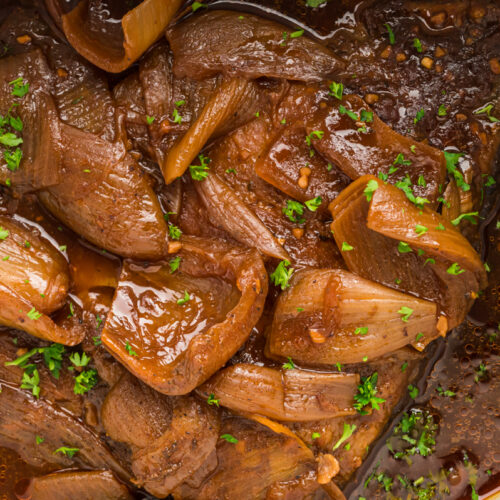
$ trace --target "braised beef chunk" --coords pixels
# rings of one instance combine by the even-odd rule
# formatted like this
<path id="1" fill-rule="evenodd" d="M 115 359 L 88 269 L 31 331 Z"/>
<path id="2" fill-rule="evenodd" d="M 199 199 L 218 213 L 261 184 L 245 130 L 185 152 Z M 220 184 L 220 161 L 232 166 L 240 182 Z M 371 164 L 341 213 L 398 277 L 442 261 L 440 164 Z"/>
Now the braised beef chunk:
<path id="1" fill-rule="evenodd" d="M 491 0 L 436 2 L 400 0 L 197 2 L 151 0 L 5 1 L 0 8 L 0 465 L 0 494 L 25 500 L 166 498 L 178 500 L 336 500 L 378 498 L 481 498 L 498 485 L 494 445 L 500 438 L 491 424 L 498 384 L 496 367 L 498 255 L 494 253 L 499 178 L 493 166 L 500 143 L 500 8 Z"/>
<path id="2" fill-rule="evenodd" d="M 215 411 L 192 397 L 168 397 L 160 394 L 139 381 L 128 373 L 122 377 L 109 393 L 102 408 L 102 418 L 107 434 L 112 438 L 130 446 L 132 453 L 132 470 L 139 485 L 143 485 L 146 490 L 162 498 L 193 474 L 211 454 L 215 447 L 219 431 L 219 417 Z"/>
<path id="3" fill-rule="evenodd" d="M 312 453 L 298 438 L 286 434 L 274 432 L 261 424 L 234 417 L 223 421 L 220 433 L 222 437 L 218 440 L 216 453 L 208 458 L 206 466 L 202 466 L 204 476 L 196 474 L 173 492 L 175 498 L 197 499 L 228 498 L 234 496 L 243 499 L 265 499 L 269 488 L 278 482 L 294 478 L 317 468 Z M 320 487 L 316 480 L 316 490 Z"/>

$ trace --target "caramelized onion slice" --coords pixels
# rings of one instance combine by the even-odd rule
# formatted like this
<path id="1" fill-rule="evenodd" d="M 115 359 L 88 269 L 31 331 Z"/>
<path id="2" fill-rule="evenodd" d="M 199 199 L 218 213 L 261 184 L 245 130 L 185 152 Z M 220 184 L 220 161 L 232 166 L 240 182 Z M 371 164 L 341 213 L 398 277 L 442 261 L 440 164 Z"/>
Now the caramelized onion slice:
<path id="1" fill-rule="evenodd" d="M 131 448 L 132 470 L 136 478 L 135 483 L 144 487 L 147 491 L 160 498 L 167 496 L 172 490 L 196 471 L 214 450 L 219 434 L 219 418 L 217 413 L 207 405 L 191 397 L 180 397 L 172 398 L 158 393 L 138 380 L 127 372 L 107 395 L 102 408 L 102 421 L 108 435 L 117 441 L 125 443 Z"/>
<path id="2" fill-rule="evenodd" d="M 39 48 L 23 54 L 0 59 L 0 72 L 2 79 L 0 86 L 0 115 L 4 118 L 8 116 L 21 121 L 22 130 L 7 130 L 24 140 L 17 146 L 22 153 L 22 157 L 18 167 L 8 166 L 4 156 L 4 146 L 0 146 L 0 183 L 9 185 L 16 191 L 21 193 L 38 190 L 58 183 L 62 175 L 60 125 L 54 103 L 50 95 L 52 75 L 45 58 Z M 28 92 L 22 97 L 12 97 L 13 86 L 10 82 L 19 78 L 30 86 Z M 8 149 L 12 153 L 16 148 L 12 147 Z"/>
<path id="3" fill-rule="evenodd" d="M 273 78 L 306 81 L 320 81 L 344 67 L 344 63 L 327 48 L 305 36 L 293 38 L 289 36 L 285 43 L 282 34 L 290 30 L 275 22 L 246 13 L 241 17 L 238 12 L 211 10 L 200 15 L 194 16 L 182 23 L 175 25 L 166 34 L 175 56 L 174 71 L 177 77 L 187 76 L 197 79 L 202 79 L 220 73 L 231 76 L 241 76 L 249 78 L 269 77 Z"/>
<path id="4" fill-rule="evenodd" d="M 107 470 L 99 471 L 91 471 L 77 470 L 75 471 L 67 471 L 57 472 L 31 479 L 23 491 L 17 490 L 18 498 L 23 499 L 50 500 L 66 500 L 69 498 L 78 498 L 81 500 L 91 500 L 99 498 L 101 500 L 132 500 L 133 498 L 126 486 L 120 482 L 113 476 L 112 472 Z"/>
<path id="5" fill-rule="evenodd" d="M 366 278 L 438 303 L 447 319 L 440 324 L 440 331 L 450 329 L 462 322 L 477 293 L 486 283 L 486 273 L 478 255 L 461 233 L 443 217 L 427 207 L 419 208 L 409 201 L 401 190 L 372 176 L 363 176 L 351 184 L 330 205 L 333 218 L 332 228 L 337 245 L 344 248 L 343 257 L 350 270 Z M 378 187 L 371 195 L 364 192 L 369 182 Z M 348 250 L 344 243 L 348 244 L 353 250 Z"/>
<path id="6" fill-rule="evenodd" d="M 237 113 L 245 112 L 252 108 L 252 104 L 256 102 L 258 98 L 256 84 L 240 77 L 223 81 L 212 95 L 186 133 L 170 150 L 161 168 L 166 182 L 170 183 L 183 174 L 197 156 L 210 137 L 215 134 L 217 130 L 225 126 L 228 119 Z"/>
<path id="7" fill-rule="evenodd" d="M 91 25 L 96 21 L 89 18 L 93 1 L 83 0 L 68 14 L 62 14 L 62 28 L 69 42 L 81 55 L 100 68 L 109 72 L 118 73 L 126 69 L 144 53 L 161 35 L 182 3 L 182 0 L 144 0 L 136 7 L 125 14 L 121 21 L 121 30 L 109 30 L 109 22 L 104 21 L 108 28 L 104 27 L 97 35 Z"/>
<path id="8" fill-rule="evenodd" d="M 205 398 L 213 394 L 220 404 L 240 413 L 254 413 L 284 421 L 308 421 L 354 414 L 353 402 L 359 380 L 358 375 L 339 373 L 318 373 L 295 369 L 281 371 L 276 369 L 247 364 L 238 364 L 220 371 L 196 391 Z"/>
<path id="9" fill-rule="evenodd" d="M 312 140 L 312 146 L 329 161 L 336 165 L 349 177 L 354 180 L 365 174 L 371 174 L 377 176 L 379 172 L 387 175 L 389 182 L 394 183 L 403 179 L 409 174 L 415 196 L 425 197 L 431 204 L 435 204 L 439 195 L 439 186 L 444 183 L 446 174 L 446 162 L 442 152 L 428 145 L 414 141 L 398 133 L 379 119 L 377 115 L 357 95 L 346 95 L 341 101 L 336 99 L 328 106 L 320 108 L 307 123 L 307 133 L 311 134 L 317 131 L 323 132 L 321 139 Z M 362 122 L 363 112 L 373 113 L 372 121 L 365 117 L 366 122 Z M 420 175 L 425 179 L 425 186 L 418 182 Z M 353 113 L 360 119 L 357 121 L 347 113 Z M 342 105 L 346 110 L 342 114 Z"/>
<path id="10" fill-rule="evenodd" d="M 268 353 L 274 357 L 292 357 L 295 361 L 314 365 L 342 363 L 355 363 L 378 358 L 410 344 L 420 350 L 439 335 L 436 304 L 391 289 L 342 270 L 318 270 L 297 271 L 290 287 L 279 297 L 267 346 Z M 403 317 L 402 310 L 411 310 L 410 317 Z"/>
<path id="11" fill-rule="evenodd" d="M 37 400 L 29 393 L 10 384 L 2 382 L 2 391 L 0 395 L 0 445 L 15 450 L 22 458 L 26 462 L 37 467 L 66 468 L 73 466 L 87 468 L 112 470 L 120 479 L 128 480 L 130 475 L 96 434 L 79 419 L 43 398 Z M 61 453 L 53 452 L 63 446 L 78 448 L 78 452 L 72 458 Z M 37 446 L 33 445 L 36 435 L 42 436 L 45 440 Z"/>
<path id="12" fill-rule="evenodd" d="M 145 267 L 125 263 L 112 307 L 102 334 L 102 341 L 112 354 L 133 373 L 147 384 L 165 394 L 177 395 L 187 393 L 203 382 L 228 361 L 248 338 L 253 327 L 261 315 L 267 291 L 267 276 L 261 258 L 256 250 L 247 250 L 211 240 L 183 237 L 181 250 L 178 255 L 180 262 L 179 270 L 172 273 L 169 264 Z M 137 354 L 130 355 L 130 349 Z"/>
<path id="13" fill-rule="evenodd" d="M 65 302 L 69 286 L 68 265 L 61 253 L 42 237 L 37 226 L 21 219 L 17 220 L 4 216 L 0 216 L 1 239 L 0 244 L 0 324 L 20 329 L 42 339 L 67 345 L 74 345 L 82 342 L 84 331 L 76 328 L 63 328 L 56 325 L 48 315 L 62 306 Z"/>
<path id="14" fill-rule="evenodd" d="M 64 150 L 63 162 L 66 172 L 61 183 L 39 193 L 39 197 L 46 208 L 69 227 L 96 245 L 121 256 L 142 259 L 158 259 L 167 254 L 167 229 L 159 202 L 148 178 L 137 163 L 120 145 L 108 142 L 94 135 L 67 125 L 61 125 Z"/>
<path id="15" fill-rule="evenodd" d="M 250 247 L 256 248 L 266 255 L 280 259 L 289 259 L 288 254 L 279 243 L 276 238 L 250 208 L 238 197 L 234 191 L 215 174 L 210 174 L 203 181 L 194 183 L 196 190 L 207 210 L 212 223 L 223 228 L 236 240 Z"/>

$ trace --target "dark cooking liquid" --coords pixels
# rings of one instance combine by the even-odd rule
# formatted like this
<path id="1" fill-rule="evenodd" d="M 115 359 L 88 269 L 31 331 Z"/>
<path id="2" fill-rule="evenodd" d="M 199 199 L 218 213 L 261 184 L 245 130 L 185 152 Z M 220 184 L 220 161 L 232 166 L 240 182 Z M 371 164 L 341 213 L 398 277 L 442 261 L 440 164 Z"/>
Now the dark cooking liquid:
<path id="1" fill-rule="evenodd" d="M 450 490 L 449 499 L 471 498 L 470 481 L 477 474 L 476 488 L 481 498 L 486 498 L 486 493 L 500 490 L 500 429 L 498 423 L 500 412 L 498 404 L 500 392 L 500 332 L 497 327 L 500 319 L 500 229 L 496 229 L 500 200 L 494 200 L 495 193 L 490 193 L 482 216 L 492 215 L 483 225 L 480 232 L 485 258 L 492 270 L 489 276 L 490 285 L 477 301 L 466 322 L 432 348 L 421 372 L 428 375 L 419 382 L 420 396 L 414 401 L 408 400 L 385 433 L 373 446 L 369 455 L 346 490 L 346 497 L 356 500 L 361 496 L 367 499 L 384 498 L 388 495 L 376 480 L 370 481 L 367 488 L 363 486 L 375 469 L 393 478 L 394 485 L 392 493 L 397 497 L 407 498 L 408 493 L 401 488 L 397 475 L 405 476 L 412 481 L 432 475 L 437 483 L 446 484 Z M 218 8 L 228 8 L 250 12 L 275 19 L 292 28 L 303 27 L 313 36 L 326 41 L 341 54 L 343 46 L 348 53 L 359 36 L 355 21 L 373 1 L 345 0 L 332 0 L 322 9 L 307 8 L 304 0 L 216 0 L 209 3 Z M 410 79 L 410 61 L 395 69 L 383 60 L 378 62 L 385 75 L 393 75 L 393 82 L 387 89 L 376 88 L 382 99 L 374 107 L 379 115 L 401 133 L 407 133 L 420 99 L 426 98 L 418 92 L 428 90 L 430 99 L 441 94 L 447 103 L 460 102 L 465 109 L 471 103 L 455 92 L 459 86 L 464 92 L 473 87 L 473 94 L 488 97 L 490 92 L 479 66 L 474 66 L 475 79 L 456 68 L 456 78 L 462 78 L 461 84 L 446 94 L 439 78 L 424 80 L 417 75 Z M 413 456 L 411 465 L 391 457 L 386 442 L 403 411 L 413 407 L 429 409 L 439 426 L 435 452 L 427 457 Z M 20 461 L 16 453 L 0 448 L 0 500 L 16 499 L 11 490 L 18 479 L 41 472 Z M 448 146 L 450 137 L 468 149 L 467 140 L 447 122 L 425 117 L 426 123 L 423 130 L 410 132 L 421 141 L 425 132 L 435 147 Z M 348 64 L 353 73 L 352 90 L 362 95 L 371 90 L 362 79 L 374 80 L 373 75 L 363 74 L 366 64 L 359 55 Z M 369 59 L 369 44 L 376 48 L 388 43 L 382 36 L 364 46 Z M 457 393 L 452 397 L 440 396 L 436 390 L 437 386 Z M 403 106 L 412 113 L 410 117 L 393 114 Z M 438 42 L 452 49 L 453 40 L 441 37 Z M 388 11 L 395 5 L 392 19 L 396 19 L 397 2 L 386 2 Z M 414 21 L 397 16 L 397 21 L 410 27 Z M 456 57 L 473 57 L 466 50 Z M 410 91 L 416 92 L 410 99 Z"/>

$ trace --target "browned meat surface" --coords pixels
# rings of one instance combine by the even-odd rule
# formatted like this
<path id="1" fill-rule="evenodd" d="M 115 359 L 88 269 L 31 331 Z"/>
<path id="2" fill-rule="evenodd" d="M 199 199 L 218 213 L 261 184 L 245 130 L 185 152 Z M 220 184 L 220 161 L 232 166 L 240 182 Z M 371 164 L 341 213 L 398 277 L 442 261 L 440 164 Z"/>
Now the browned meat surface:
<path id="1" fill-rule="evenodd" d="M 158 497 L 164 497 L 194 473 L 210 455 L 215 448 L 219 430 L 219 419 L 215 411 L 191 397 L 177 397 L 173 398 L 161 395 L 128 374 L 121 378 L 109 393 L 102 408 L 102 420 L 107 433 L 111 438 L 129 445 L 131 449 L 132 470 L 136 478 L 135 482 Z"/>
<path id="2" fill-rule="evenodd" d="M 173 492 L 174 498 L 197 499 L 229 498 L 234 495 L 242 500 L 265 499 L 269 487 L 284 480 L 298 476 L 316 468 L 312 452 L 298 439 L 285 434 L 273 432 L 263 425 L 233 417 L 224 421 L 221 428 L 221 435 L 233 437 L 232 442 L 222 439 L 218 441 L 216 452 L 210 456 L 200 470 Z M 320 486 L 316 481 L 316 489 Z"/>

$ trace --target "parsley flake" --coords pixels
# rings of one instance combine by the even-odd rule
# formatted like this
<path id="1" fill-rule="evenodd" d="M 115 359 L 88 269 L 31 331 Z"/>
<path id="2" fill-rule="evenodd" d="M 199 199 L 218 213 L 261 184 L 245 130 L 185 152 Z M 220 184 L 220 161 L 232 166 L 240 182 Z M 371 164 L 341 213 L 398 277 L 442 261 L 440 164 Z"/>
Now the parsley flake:
<path id="1" fill-rule="evenodd" d="M 288 260 L 282 260 L 278 265 L 275 270 L 270 276 L 271 280 L 276 286 L 280 286 L 282 290 L 284 290 L 291 285 L 288 283 L 294 271 L 293 267 L 292 269 L 287 267 L 291 264 Z"/>
<path id="2" fill-rule="evenodd" d="M 314 212 L 318 209 L 322 202 L 322 200 L 321 196 L 318 196 L 314 198 L 305 202 L 306 207 L 312 212 Z"/>
<path id="3" fill-rule="evenodd" d="M 413 309 L 410 308 L 406 306 L 402 306 L 398 312 L 402 317 L 401 318 L 402 321 L 404 322 L 408 322 L 409 319 L 413 312 Z"/>
<path id="4" fill-rule="evenodd" d="M 329 95 L 333 96 L 340 100 L 342 100 L 344 87 L 342 83 L 337 83 L 333 81 L 332 81 L 329 86 Z"/>
<path id="5" fill-rule="evenodd" d="M 357 427 L 355 424 L 351 425 L 348 424 L 344 422 L 343 427 L 343 433 L 341 437 L 336 443 L 333 448 L 332 451 L 334 451 L 340 447 L 343 443 L 351 437 Z"/>

